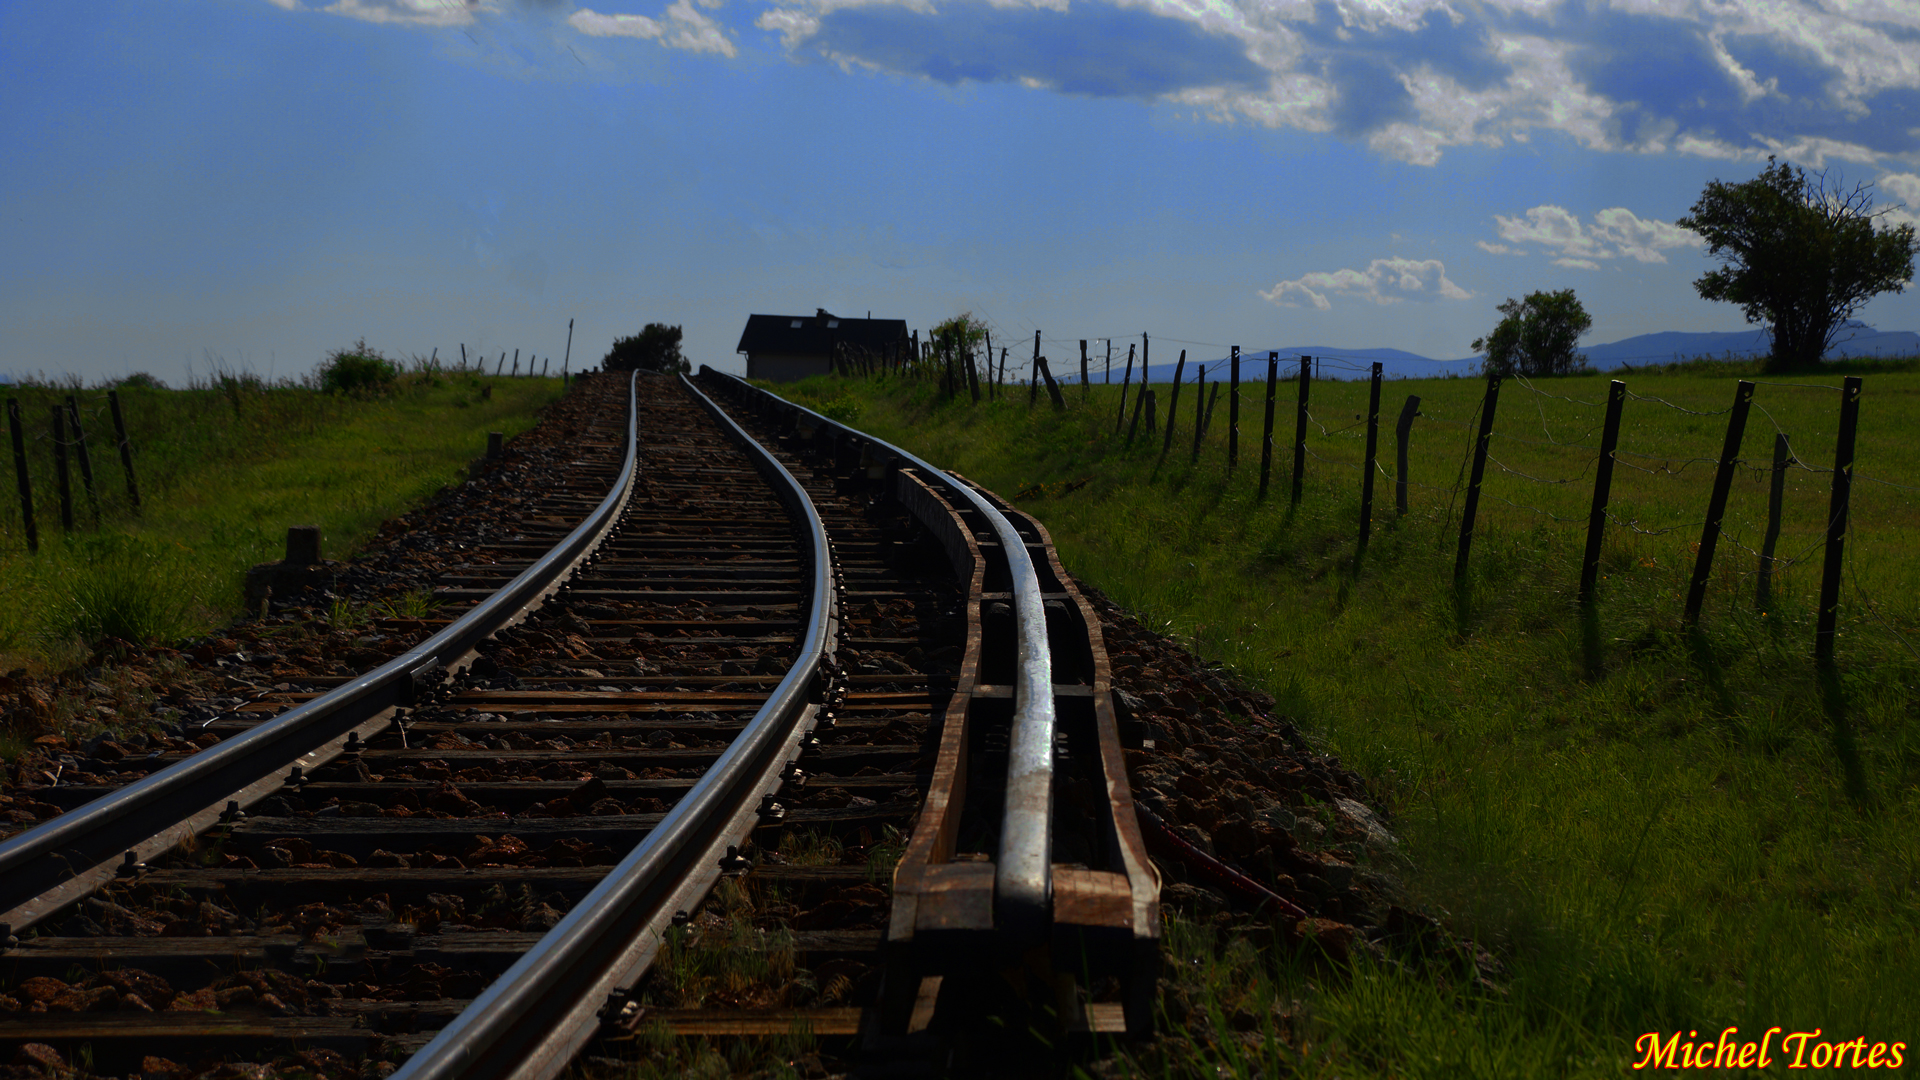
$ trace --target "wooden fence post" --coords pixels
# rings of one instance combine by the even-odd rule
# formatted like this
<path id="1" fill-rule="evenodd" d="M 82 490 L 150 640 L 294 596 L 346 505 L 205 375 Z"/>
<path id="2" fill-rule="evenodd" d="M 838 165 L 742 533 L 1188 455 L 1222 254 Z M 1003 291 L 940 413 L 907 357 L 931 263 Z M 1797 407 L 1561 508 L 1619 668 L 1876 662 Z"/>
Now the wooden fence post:
<path id="1" fill-rule="evenodd" d="M 136 516 L 140 511 L 140 499 L 135 476 L 131 447 L 116 389 L 108 392 L 111 416 L 114 424 L 117 445 L 125 474 L 129 499 Z"/>
<path id="2" fill-rule="evenodd" d="M 1113 343 L 1111 337 L 1106 340 L 1106 360 L 1104 372 L 1104 384 L 1110 385 L 1111 364 Z"/>
<path id="3" fill-rule="evenodd" d="M 1162 453 L 1163 457 L 1169 452 L 1176 425 L 1178 398 L 1181 391 L 1186 352 L 1182 349 L 1177 365 L 1167 414 Z"/>
<path id="4" fill-rule="evenodd" d="M 1369 409 L 1368 407 L 1365 460 L 1363 470 L 1363 486 L 1358 549 L 1364 550 L 1369 542 L 1370 526 L 1377 459 L 1378 426 L 1382 374 L 1383 368 L 1381 362 L 1373 362 L 1371 372 Z"/>
<path id="5" fill-rule="evenodd" d="M 565 350 L 563 354 L 563 387 L 567 383 L 570 360 L 570 346 L 574 323 L 574 318 L 569 318 L 568 331 Z M 464 361 L 464 348 L 463 350 L 463 363 Z"/>
<path id="6" fill-rule="evenodd" d="M 1409 512 L 1408 493 L 1409 447 L 1412 424 L 1418 413 L 1420 398 L 1410 394 L 1404 405 L 1396 426 L 1397 453 L 1396 460 L 1396 504 L 1398 515 L 1403 517 Z"/>
<path id="7" fill-rule="evenodd" d="M 1149 388 L 1142 391 L 1141 395 L 1145 403 L 1146 430 L 1149 437 L 1156 433 L 1156 409 L 1157 403 L 1155 391 Z"/>
<path id="8" fill-rule="evenodd" d="M 1130 447 L 1134 440 L 1140 424 L 1142 411 L 1149 406 L 1150 392 L 1144 390 L 1137 396 L 1134 409 L 1127 433 L 1126 446 Z M 1149 433 L 1151 433 L 1151 412 L 1149 412 Z"/>
<path id="9" fill-rule="evenodd" d="M 1837 630 L 1837 607 L 1849 510 L 1855 440 L 1862 383 L 1861 377 L 1846 377 L 1843 382 L 1843 396 L 1834 467 L 1829 519 L 1816 636 L 1815 660 L 1823 667 L 1834 663 L 1834 640 Z"/>
<path id="10" fill-rule="evenodd" d="M 1270 351 L 1266 378 L 1265 401 L 1265 413 L 1258 498 L 1264 500 L 1268 491 L 1273 444 L 1274 415 L 1277 384 L 1277 351 Z"/>
<path id="11" fill-rule="evenodd" d="M 998 376 L 997 381 L 999 384 L 1004 386 L 1006 381 L 1006 366 L 1008 355 L 1008 350 L 1005 346 L 1000 351 Z"/>
<path id="12" fill-rule="evenodd" d="M 1623 381 L 1613 380 L 1610 385 L 1592 500 L 1578 599 L 1581 604 L 1592 603 L 1597 581 L 1606 517 L 1626 389 Z"/>
<path id="13" fill-rule="evenodd" d="M 1065 410 L 1066 404 L 1062 392 L 1050 370 L 1046 357 L 1042 356 L 1037 360 L 1041 377 L 1044 381 L 1053 406 L 1057 410 Z"/>
<path id="14" fill-rule="evenodd" d="M 1464 582 L 1467 572 L 1473 530 L 1501 379 L 1498 373 L 1489 373 L 1476 441 L 1472 468 L 1462 516 L 1461 530 L 1454 574 L 1456 584 Z"/>
<path id="15" fill-rule="evenodd" d="M 90 458 L 90 454 L 75 397 L 69 394 L 66 398 L 66 409 L 74 434 L 74 441 L 81 476 L 95 526 L 100 525 L 100 515 Z"/>
<path id="16" fill-rule="evenodd" d="M 1237 467 L 1239 432 L 1240 380 L 1240 346 L 1231 345 L 1230 370 L 1229 429 L 1228 436 L 1228 467 L 1230 471 Z"/>
<path id="17" fill-rule="evenodd" d="M 965 350 L 963 356 L 972 403 L 977 404 L 981 401 L 982 395 L 978 374 L 970 342 L 963 345 Z"/>
<path id="18" fill-rule="evenodd" d="M 1194 433 L 1192 452 L 1192 460 L 1197 461 L 1205 428 L 1206 416 L 1206 368 L 1204 364 L 1199 366 L 1196 387 Z"/>
<path id="19" fill-rule="evenodd" d="M 1088 366 L 1087 339 L 1079 339 L 1081 384 L 1083 392 L 1083 400 L 1090 396 L 1090 382 Z"/>
<path id="20" fill-rule="evenodd" d="M 57 492 L 63 532 L 71 532 L 74 527 L 72 502 L 64 421 L 65 411 L 62 406 L 56 405 L 52 407 L 52 430 Z"/>
<path id="21" fill-rule="evenodd" d="M 518 377 L 518 358 L 520 349 L 516 348 L 514 351 L 513 362 L 513 366 L 509 377 Z"/>
<path id="22" fill-rule="evenodd" d="M 1690 626 L 1697 623 L 1703 606 L 1713 559 L 1750 407 L 1755 383 L 1743 380 L 1738 383 L 1712 491 L 1687 598 L 1683 621 Z"/>
<path id="23" fill-rule="evenodd" d="M 1759 562 L 1756 587 L 1756 609 L 1764 614 L 1771 604 L 1771 583 L 1776 545 L 1780 531 L 1786 470 L 1793 461 L 1787 434 L 1776 433 L 1771 476 L 1768 515 L 1768 521 Z"/>
<path id="24" fill-rule="evenodd" d="M 1041 341 L 1041 331 L 1037 328 L 1034 335 L 1033 356 L 1031 361 L 1030 382 L 1030 407 L 1037 399 L 1037 391 L 1040 384 L 1039 368 Z"/>
<path id="25" fill-rule="evenodd" d="M 22 416 L 18 400 L 10 397 L 7 402 L 8 417 L 18 493 L 21 502 L 24 527 L 29 553 L 38 553 L 38 540 L 27 455 L 25 446 Z"/>
<path id="26" fill-rule="evenodd" d="M 1126 415 L 1126 406 L 1133 364 L 1133 347 L 1130 343 L 1123 383 L 1122 394 L 1117 415 L 1115 431 L 1117 435 L 1121 425 Z"/>
<path id="27" fill-rule="evenodd" d="M 1303 493 L 1306 432 L 1309 415 L 1309 401 L 1311 358 L 1302 355 L 1298 384 L 1298 395 L 1291 496 L 1291 503 L 1296 506 L 1301 500 Z"/>
<path id="28" fill-rule="evenodd" d="M 983 328 L 985 348 L 984 360 L 985 376 L 987 383 L 987 394 L 989 400 L 997 400 L 998 381 L 996 375 L 994 360 L 995 353 L 991 341 L 991 332 Z"/>

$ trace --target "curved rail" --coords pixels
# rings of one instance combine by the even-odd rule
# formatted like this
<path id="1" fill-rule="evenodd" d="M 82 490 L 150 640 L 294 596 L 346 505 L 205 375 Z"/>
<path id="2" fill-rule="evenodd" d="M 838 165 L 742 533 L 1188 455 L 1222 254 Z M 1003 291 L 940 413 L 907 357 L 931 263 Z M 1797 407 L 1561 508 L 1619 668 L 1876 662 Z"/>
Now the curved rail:
<path id="1" fill-rule="evenodd" d="M 830 551 L 824 527 L 804 489 L 791 473 L 683 376 L 683 385 L 724 430 L 743 446 L 802 530 L 813 597 L 796 661 L 752 720 L 674 808 L 568 915 L 393 1075 L 396 1080 L 444 1080 L 489 1077 L 550 1077 L 559 1074 L 596 1030 L 599 1010 L 610 994 L 632 985 L 652 959 L 676 911 L 690 910 L 718 877 L 727 845 L 738 845 L 756 823 L 758 798 L 780 786 L 780 774 L 811 724 L 816 709 L 807 700 L 825 655 L 833 650 L 837 604 L 830 576 Z"/>
<path id="2" fill-rule="evenodd" d="M 228 800 L 244 806 L 279 787 L 279 775 L 292 764 L 308 769 L 337 757 L 350 733 L 369 734 L 361 725 L 383 726 L 393 708 L 413 704 L 417 687 L 438 682 L 446 670 L 468 659 L 475 644 L 519 619 L 559 587 L 616 524 L 626 508 L 636 472 L 637 404 L 631 380 L 625 463 L 609 495 L 567 537 L 502 590 L 411 651 L 323 695 L 102 798 L 0 843 L 0 922 L 16 931 L 35 923 L 116 874 L 122 852 L 126 864 L 136 863 L 219 821 Z M 224 794 L 208 806 L 205 792 L 216 787 Z M 176 821 L 156 833 L 152 821 Z"/>
<path id="3" fill-rule="evenodd" d="M 997 927 L 1017 940 L 1038 940 L 1047 930 L 1051 913 L 1053 755 L 1057 721 L 1046 614 L 1039 577 L 1026 543 L 1013 524 L 974 488 L 911 453 L 793 403 L 772 396 L 738 378 L 701 365 L 702 374 L 728 380 L 740 390 L 779 402 L 780 407 L 806 416 L 815 430 L 821 427 L 880 448 L 913 467 L 973 509 L 991 525 L 1010 567 L 1017 638 L 1017 657 L 1002 824 L 995 862 L 994 904 Z"/>

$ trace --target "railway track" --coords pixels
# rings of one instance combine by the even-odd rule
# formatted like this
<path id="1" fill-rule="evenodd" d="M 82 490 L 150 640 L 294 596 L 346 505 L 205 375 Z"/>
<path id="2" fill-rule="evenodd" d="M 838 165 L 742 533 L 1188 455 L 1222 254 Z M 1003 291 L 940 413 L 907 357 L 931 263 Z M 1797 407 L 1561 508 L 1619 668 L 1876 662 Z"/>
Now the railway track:
<path id="1" fill-rule="evenodd" d="M 1010 989 L 1068 1030 L 1145 1030 L 1156 962 L 1157 890 L 1134 817 L 1099 623 L 1062 571 L 1037 523 L 909 454 L 708 372 L 700 380 L 598 377 L 589 384 L 604 400 L 567 483 L 536 493 L 513 528 L 473 538 L 471 560 L 436 583 L 445 629 L 383 666 L 323 693 L 291 690 L 214 719 L 221 742 L 193 754 L 156 753 L 148 776 L 0 844 L 1 1043 L 86 1058 L 97 1075 L 193 1075 L 212 1064 L 277 1060 L 319 1075 L 494 1076 L 555 1076 L 590 1043 L 610 1053 L 634 1033 L 850 1035 L 876 1053 L 923 1045 Z M 759 958 L 721 980 L 700 978 L 702 953 L 731 950 Z"/>

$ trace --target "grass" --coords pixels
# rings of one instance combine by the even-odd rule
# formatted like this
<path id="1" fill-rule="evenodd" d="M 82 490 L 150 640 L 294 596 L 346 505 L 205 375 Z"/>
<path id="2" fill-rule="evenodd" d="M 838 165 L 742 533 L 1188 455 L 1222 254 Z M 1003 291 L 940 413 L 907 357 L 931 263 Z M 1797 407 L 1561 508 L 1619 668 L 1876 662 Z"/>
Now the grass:
<path id="1" fill-rule="evenodd" d="M 7 582 L 8 603 L 0 610 L 0 668 L 47 672 L 75 664 L 107 637 L 139 643 L 172 641 L 204 632 L 240 614 L 243 574 L 251 564 L 281 559 L 290 525 L 319 525 L 326 558 L 345 558 L 372 536 L 379 523 L 465 476 L 465 466 L 483 451 L 487 431 L 521 432 L 562 392 L 558 379 L 500 379 L 418 365 L 382 390 L 336 395 L 225 372 L 186 391 L 125 384 L 119 390 L 142 498 L 137 514 L 126 493 L 104 389 L 40 383 L 9 387 L 27 422 L 39 537 L 39 553 L 28 553 L 20 504 L 11 484 L 0 504 L 0 579 Z M 75 473 L 75 530 L 62 530 L 54 488 L 49 412 L 71 394 L 83 415 L 94 471 L 95 502 L 90 503 Z"/>
<path id="2" fill-rule="evenodd" d="M 1905 540 L 1920 523 L 1920 372 L 1887 363 L 1866 374 L 1835 670 L 1824 677 L 1811 661 L 1829 475 L 1839 401 L 1837 376 L 1771 380 L 1759 386 L 1701 621 L 1690 629 L 1680 617 L 1738 370 L 1725 365 L 1630 372 L 1615 496 L 1600 587 L 1588 617 L 1575 601 L 1607 376 L 1505 383 L 1464 597 L 1451 588 L 1465 463 L 1483 383 L 1466 379 L 1387 383 L 1372 544 L 1356 550 L 1367 384 L 1314 383 L 1302 502 L 1290 506 L 1293 385 L 1282 383 L 1272 494 L 1258 500 L 1260 385 L 1243 402 L 1240 468 L 1224 467 L 1228 403 L 1222 399 L 1197 463 L 1192 457 L 1193 389 L 1183 392 L 1174 451 L 1113 435 L 1120 387 L 1068 388 L 1069 411 L 1027 407 L 1025 388 L 993 404 L 941 403 L 929 383 L 819 379 L 776 388 L 794 399 L 858 413 L 862 427 L 1011 496 L 1048 525 L 1069 568 L 1142 618 L 1237 671 L 1373 783 L 1403 840 L 1405 885 L 1423 906 L 1492 949 L 1506 967 L 1498 990 L 1445 985 L 1391 963 L 1363 960 L 1333 977 L 1169 928 L 1171 947 L 1227 1001 L 1259 993 L 1253 1034 L 1278 1032 L 1292 1070 L 1311 1076 L 1616 1075 L 1635 1062 L 1634 1039 L 1647 1032 L 1800 1030 L 1920 1045 L 1920 552 Z M 1246 1035 L 1216 1021 L 1173 1054 L 1133 1061 L 1146 1074 L 1257 1073 L 1271 1063 Z M 1789 471 L 1779 555 L 1790 557 L 1763 612 L 1753 597 L 1769 478 L 1776 428 L 1807 467 Z M 1410 449 L 1408 515 L 1393 513 L 1392 424 L 1407 393 L 1422 397 Z"/>

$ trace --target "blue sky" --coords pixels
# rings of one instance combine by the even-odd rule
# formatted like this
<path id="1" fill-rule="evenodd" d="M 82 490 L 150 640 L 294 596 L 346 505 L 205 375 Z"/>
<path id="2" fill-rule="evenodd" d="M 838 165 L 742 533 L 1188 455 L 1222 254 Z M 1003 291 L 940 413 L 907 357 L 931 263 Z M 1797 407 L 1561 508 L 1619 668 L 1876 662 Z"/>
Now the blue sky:
<path id="1" fill-rule="evenodd" d="M 1527 0 L 1499 2 L 680 0 L 136 0 L 75 6 L 27 3 L 0 8 L 0 246 L 1 371 L 104 378 L 142 370 L 176 383 L 215 364 L 294 376 L 358 337 L 394 356 L 512 351 L 560 359 L 572 317 L 576 368 L 650 321 L 682 324 L 692 360 L 740 371 L 734 347 L 749 312 L 875 314 L 920 328 L 971 309 L 1009 346 L 1041 330 L 1057 368 L 1079 337 L 1214 345 L 1384 347 L 1455 358 L 1496 322 L 1499 302 L 1535 289 L 1574 288 L 1595 321 L 1588 343 L 1652 332 L 1744 329 L 1738 310 L 1698 300 L 1689 282 L 1714 264 L 1675 226 L 1710 179 L 1750 179 L 1768 154 L 1877 185 L 1882 202 L 1920 205 L 1920 7 L 1907 0 L 1781 0 L 1765 4 Z M 1884 330 L 1920 329 L 1920 289 L 1872 301 L 1860 316 Z"/>

